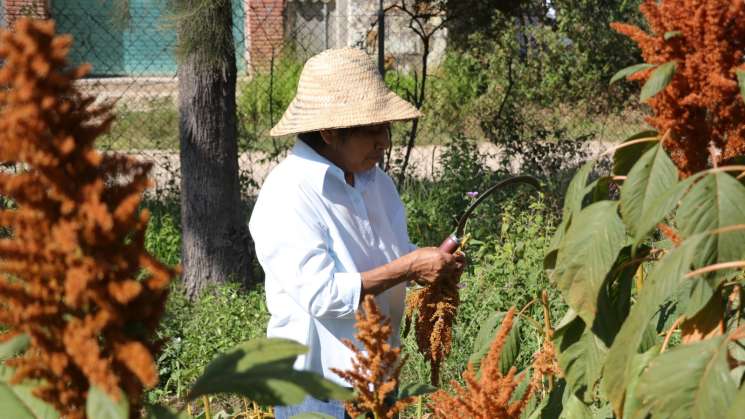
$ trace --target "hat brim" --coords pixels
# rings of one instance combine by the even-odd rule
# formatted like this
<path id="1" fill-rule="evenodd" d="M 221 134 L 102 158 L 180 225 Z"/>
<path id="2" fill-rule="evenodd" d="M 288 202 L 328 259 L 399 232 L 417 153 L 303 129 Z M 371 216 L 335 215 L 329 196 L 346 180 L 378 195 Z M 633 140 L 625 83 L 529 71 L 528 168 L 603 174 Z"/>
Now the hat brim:
<path id="1" fill-rule="evenodd" d="M 294 98 L 280 120 L 270 131 L 270 135 L 276 137 L 314 131 L 380 124 L 390 122 L 411 120 L 421 117 L 422 113 L 415 107 L 390 90 L 385 96 L 372 102 L 361 101 L 357 103 L 326 103 L 321 106 L 317 104 L 310 106 L 298 97 Z"/>

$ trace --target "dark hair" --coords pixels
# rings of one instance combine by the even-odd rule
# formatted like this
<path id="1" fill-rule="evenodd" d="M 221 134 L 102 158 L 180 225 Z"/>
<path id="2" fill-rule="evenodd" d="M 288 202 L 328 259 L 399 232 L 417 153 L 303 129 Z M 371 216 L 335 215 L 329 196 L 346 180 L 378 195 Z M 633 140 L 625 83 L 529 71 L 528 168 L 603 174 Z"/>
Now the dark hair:
<path id="1" fill-rule="evenodd" d="M 321 135 L 320 131 L 311 131 L 309 132 L 299 133 L 297 137 L 308 145 L 315 149 L 321 149 L 324 145 L 324 141 Z M 348 128 L 342 128 L 336 129 L 339 133 L 342 142 L 345 142 L 349 137 L 350 133 L 354 131 L 358 127 L 352 127 Z"/>
<path id="2" fill-rule="evenodd" d="M 309 132 L 306 132 L 298 134 L 298 138 L 314 149 L 318 149 L 323 147 L 324 142 L 322 137 L 319 131 L 313 131 Z"/>

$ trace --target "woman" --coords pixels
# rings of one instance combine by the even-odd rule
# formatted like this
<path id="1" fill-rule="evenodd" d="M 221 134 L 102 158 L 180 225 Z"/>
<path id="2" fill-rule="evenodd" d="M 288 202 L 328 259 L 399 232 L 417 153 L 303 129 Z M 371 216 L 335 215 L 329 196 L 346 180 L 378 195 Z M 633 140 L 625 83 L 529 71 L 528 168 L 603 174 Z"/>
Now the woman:
<path id="1" fill-rule="evenodd" d="M 325 51 L 309 59 L 301 73 L 297 94 L 279 122 L 269 133 L 273 136 L 297 134 L 298 140 L 289 156 L 270 172 L 261 189 L 249 223 L 258 259 L 266 275 L 266 299 L 271 316 L 267 336 L 293 339 L 309 347 L 309 353 L 298 357 L 294 368 L 316 372 L 344 386 L 350 385 L 332 372 L 331 368 L 350 369 L 353 353 L 342 343 L 343 339 L 355 340 L 355 313 L 362 298 L 370 293 L 393 326 L 392 345 L 399 346 L 399 328 L 404 309 L 405 287 L 410 279 L 424 285 L 461 275 L 465 262 L 462 256 L 453 256 L 433 247 L 418 249 L 409 241 L 403 205 L 392 181 L 376 164 L 390 146 L 389 122 L 416 119 L 421 113 L 387 88 L 369 57 L 360 50 L 345 48 Z M 276 407 L 276 418 L 281 419 L 302 412 L 320 412 L 341 418 L 346 417 L 340 401 L 322 401 L 308 397 L 300 406 Z"/>

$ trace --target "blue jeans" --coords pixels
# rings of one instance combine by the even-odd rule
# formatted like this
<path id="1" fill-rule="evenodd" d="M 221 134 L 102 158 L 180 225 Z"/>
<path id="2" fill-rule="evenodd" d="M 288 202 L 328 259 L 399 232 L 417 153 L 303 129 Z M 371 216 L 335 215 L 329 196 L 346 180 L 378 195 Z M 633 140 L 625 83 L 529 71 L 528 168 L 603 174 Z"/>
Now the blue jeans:
<path id="1" fill-rule="evenodd" d="M 288 419 L 297 414 L 308 412 L 316 412 L 326 414 L 338 419 L 350 419 L 350 416 L 346 413 L 343 402 L 336 400 L 324 401 L 316 399 L 310 396 L 307 396 L 304 401 L 299 404 L 290 406 L 274 406 L 275 419 Z"/>

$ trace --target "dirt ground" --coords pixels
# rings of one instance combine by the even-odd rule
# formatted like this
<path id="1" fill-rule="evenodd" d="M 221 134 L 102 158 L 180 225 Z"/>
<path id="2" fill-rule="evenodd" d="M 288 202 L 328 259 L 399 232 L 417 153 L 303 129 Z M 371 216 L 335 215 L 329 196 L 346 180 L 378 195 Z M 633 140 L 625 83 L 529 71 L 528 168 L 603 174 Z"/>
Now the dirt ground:
<path id="1" fill-rule="evenodd" d="M 152 177 L 155 183 L 155 191 L 168 188 L 169 184 L 178 186 L 178 176 L 180 168 L 178 152 L 158 150 L 143 150 L 129 155 L 137 158 L 154 162 Z M 418 178 L 431 178 L 438 169 L 438 161 L 443 150 L 443 146 L 426 145 L 415 147 L 412 151 L 408 173 Z M 239 155 L 239 164 L 241 172 L 249 176 L 257 185 L 261 185 L 271 170 L 281 159 L 273 161 L 268 161 L 263 153 L 255 152 L 251 153 L 245 152 Z M 498 146 L 490 143 L 482 143 L 478 146 L 480 151 L 487 156 L 486 161 L 487 166 L 493 170 L 498 169 L 500 161 L 502 161 L 502 153 Z M 591 144 L 591 153 L 596 156 L 611 148 L 614 144 L 597 142 Z M 520 161 L 512 160 L 510 164 L 513 172 L 519 172 Z"/>

